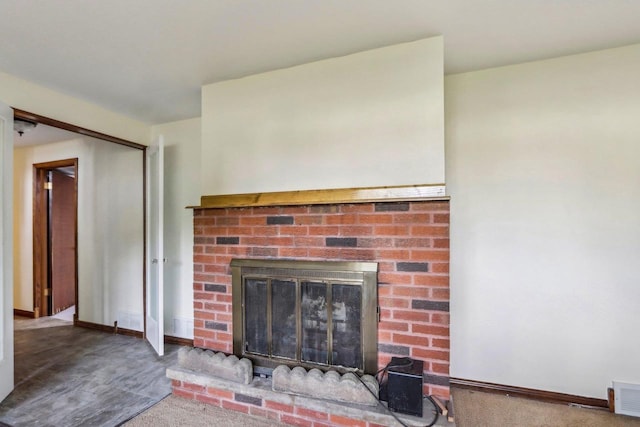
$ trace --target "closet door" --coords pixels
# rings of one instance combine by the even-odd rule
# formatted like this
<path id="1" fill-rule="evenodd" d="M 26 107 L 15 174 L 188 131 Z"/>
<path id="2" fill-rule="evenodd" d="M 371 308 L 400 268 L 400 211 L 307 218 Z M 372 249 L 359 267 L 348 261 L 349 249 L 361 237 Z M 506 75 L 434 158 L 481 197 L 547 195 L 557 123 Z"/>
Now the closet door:
<path id="1" fill-rule="evenodd" d="M 164 352 L 163 287 L 164 266 L 163 229 L 163 196 L 164 142 L 161 135 L 147 150 L 147 220 L 147 266 L 146 303 L 146 338 L 158 354 L 162 356 Z"/>

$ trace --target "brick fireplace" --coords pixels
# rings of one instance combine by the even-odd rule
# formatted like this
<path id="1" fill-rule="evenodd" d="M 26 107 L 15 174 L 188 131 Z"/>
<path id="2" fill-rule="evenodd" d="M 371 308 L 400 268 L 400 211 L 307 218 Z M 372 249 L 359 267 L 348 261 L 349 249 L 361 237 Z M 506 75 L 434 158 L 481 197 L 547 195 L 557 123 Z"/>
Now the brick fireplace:
<path id="1" fill-rule="evenodd" d="M 428 200 L 355 202 L 300 205 L 263 206 L 195 207 L 194 212 L 194 346 L 229 353 L 233 352 L 231 259 L 247 258 L 343 261 L 369 261 L 378 263 L 378 304 L 381 312 L 378 326 L 378 366 L 384 367 L 393 356 L 407 356 L 424 361 L 424 393 L 449 399 L 449 203 L 447 199 Z"/>

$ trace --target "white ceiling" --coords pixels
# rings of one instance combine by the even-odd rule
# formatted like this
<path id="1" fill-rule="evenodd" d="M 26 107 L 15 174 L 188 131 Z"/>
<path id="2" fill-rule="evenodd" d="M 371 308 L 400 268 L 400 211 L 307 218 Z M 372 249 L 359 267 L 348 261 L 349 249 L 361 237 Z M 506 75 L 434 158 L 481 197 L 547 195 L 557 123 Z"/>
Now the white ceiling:
<path id="1" fill-rule="evenodd" d="M 200 87 L 205 84 L 407 41 L 438 35 L 444 36 L 446 74 L 456 73 L 631 44 L 640 42 L 640 1 L 636 0 L 111 0 L 105 1 L 69 0 L 46 1 L 32 0 L 1 0 L 0 6 L 0 70 L 97 104 L 149 123 L 161 123 L 200 115 Z"/>

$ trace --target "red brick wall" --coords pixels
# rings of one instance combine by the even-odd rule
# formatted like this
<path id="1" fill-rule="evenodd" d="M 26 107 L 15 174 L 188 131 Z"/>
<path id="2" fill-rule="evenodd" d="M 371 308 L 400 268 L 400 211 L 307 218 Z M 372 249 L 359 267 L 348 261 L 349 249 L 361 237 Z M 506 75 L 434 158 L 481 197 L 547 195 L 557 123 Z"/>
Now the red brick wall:
<path id="1" fill-rule="evenodd" d="M 284 258 L 293 259 L 378 262 L 379 304 L 381 311 L 381 321 L 378 325 L 379 366 L 385 366 L 392 356 L 408 356 L 425 362 L 425 392 L 449 399 L 449 203 L 445 201 L 424 201 L 418 202 L 348 204 L 283 207 L 200 209 L 194 210 L 194 346 L 232 354 L 231 271 L 229 265 L 232 258 Z"/>

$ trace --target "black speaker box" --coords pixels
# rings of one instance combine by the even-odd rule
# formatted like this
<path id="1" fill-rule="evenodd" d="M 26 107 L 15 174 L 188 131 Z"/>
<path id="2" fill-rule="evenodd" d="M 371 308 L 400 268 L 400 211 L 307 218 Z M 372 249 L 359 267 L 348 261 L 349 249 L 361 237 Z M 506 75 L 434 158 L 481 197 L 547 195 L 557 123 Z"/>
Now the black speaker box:
<path id="1" fill-rule="evenodd" d="M 408 358 L 399 358 L 393 357 L 389 365 L 387 372 L 388 376 L 387 387 L 388 408 L 395 412 L 422 417 L 423 413 L 423 361 L 415 360 Z"/>

